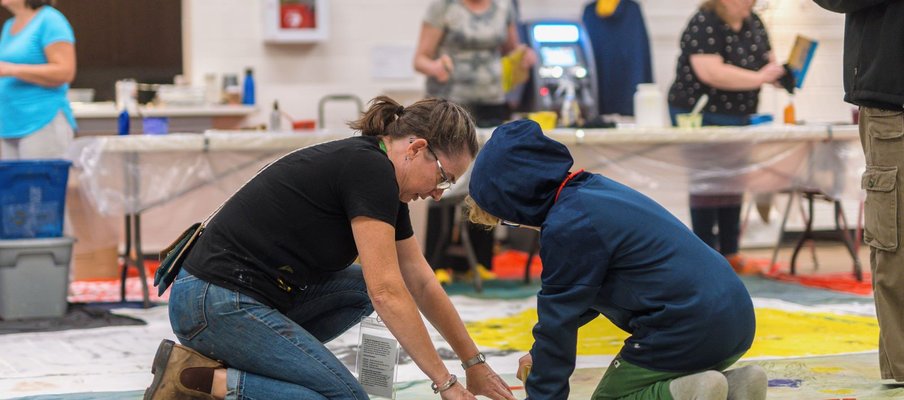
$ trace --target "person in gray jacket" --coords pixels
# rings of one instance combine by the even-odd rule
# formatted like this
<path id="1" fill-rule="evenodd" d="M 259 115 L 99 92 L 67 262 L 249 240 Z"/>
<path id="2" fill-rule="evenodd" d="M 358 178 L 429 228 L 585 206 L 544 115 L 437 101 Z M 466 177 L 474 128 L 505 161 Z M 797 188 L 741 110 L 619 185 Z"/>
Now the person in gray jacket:
<path id="1" fill-rule="evenodd" d="M 904 251 L 900 251 L 904 228 L 904 190 L 896 189 L 903 179 L 900 170 L 904 170 L 904 0 L 814 0 L 818 4 L 828 10 L 846 14 L 844 49 L 844 76 L 845 100 L 860 107 L 859 130 L 867 167 L 862 178 L 862 188 L 866 190 L 864 239 L 870 247 L 870 256 L 875 302 L 880 330 L 879 347 L 879 363 L 882 378 L 904 383 L 904 315 L 901 311 L 904 307 Z"/>

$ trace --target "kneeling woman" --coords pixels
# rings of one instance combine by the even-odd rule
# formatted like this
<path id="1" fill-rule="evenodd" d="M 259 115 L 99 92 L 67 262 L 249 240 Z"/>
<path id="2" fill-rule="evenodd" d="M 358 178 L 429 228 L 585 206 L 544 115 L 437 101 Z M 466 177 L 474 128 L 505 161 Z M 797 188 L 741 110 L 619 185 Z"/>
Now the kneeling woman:
<path id="1" fill-rule="evenodd" d="M 164 340 L 155 361 L 155 379 L 144 398 L 367 399 L 366 393 L 345 366 L 324 345 L 376 310 L 417 366 L 430 378 L 443 399 L 472 399 L 476 393 L 495 399 L 515 399 L 503 381 L 487 365 L 422 254 L 412 230 L 407 203 L 415 199 L 439 198 L 465 171 L 477 152 L 476 132 L 469 115 L 459 106 L 444 100 L 425 99 L 406 108 L 385 97 L 377 97 L 362 118 L 349 125 L 363 134 L 294 151 L 268 166 L 225 203 L 192 250 L 173 285 L 169 305 L 172 328 L 184 347 Z M 449 373 L 432 344 L 418 310 L 439 330 L 466 365 L 467 390 Z"/>

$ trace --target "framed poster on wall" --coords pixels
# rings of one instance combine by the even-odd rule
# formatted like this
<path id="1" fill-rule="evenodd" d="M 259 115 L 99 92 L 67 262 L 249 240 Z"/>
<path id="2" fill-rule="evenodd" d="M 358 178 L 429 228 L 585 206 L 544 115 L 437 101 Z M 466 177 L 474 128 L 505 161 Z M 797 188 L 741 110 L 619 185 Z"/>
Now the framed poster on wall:
<path id="1" fill-rule="evenodd" d="M 264 0 L 263 16 L 264 20 L 264 41 L 275 43 L 305 43 L 323 41 L 328 37 L 328 0 Z"/>

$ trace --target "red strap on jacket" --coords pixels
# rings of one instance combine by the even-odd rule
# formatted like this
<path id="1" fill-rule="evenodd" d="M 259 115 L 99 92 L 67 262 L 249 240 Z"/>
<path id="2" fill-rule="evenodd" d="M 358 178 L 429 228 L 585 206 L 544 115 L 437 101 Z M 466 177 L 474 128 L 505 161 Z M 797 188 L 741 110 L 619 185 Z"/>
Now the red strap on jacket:
<path id="1" fill-rule="evenodd" d="M 560 185 L 557 191 L 554 201 L 555 202 L 557 201 L 560 194 L 563 189 L 568 182 L 576 176 L 581 173 L 584 172 L 584 169 L 581 169 L 577 171 L 569 174 L 565 179 Z"/>

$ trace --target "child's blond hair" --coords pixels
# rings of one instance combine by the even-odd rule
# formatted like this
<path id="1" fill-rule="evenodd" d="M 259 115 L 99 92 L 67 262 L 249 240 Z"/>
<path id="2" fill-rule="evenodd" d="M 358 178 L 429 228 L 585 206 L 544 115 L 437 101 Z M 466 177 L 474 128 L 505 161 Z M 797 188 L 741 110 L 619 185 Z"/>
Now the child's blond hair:
<path id="1" fill-rule="evenodd" d="M 487 230 L 491 229 L 499 224 L 500 218 L 492 215 L 481 208 L 477 204 L 472 198 L 471 196 L 467 196 L 464 201 L 468 211 L 468 217 L 471 222 L 479 225 L 483 225 Z"/>

